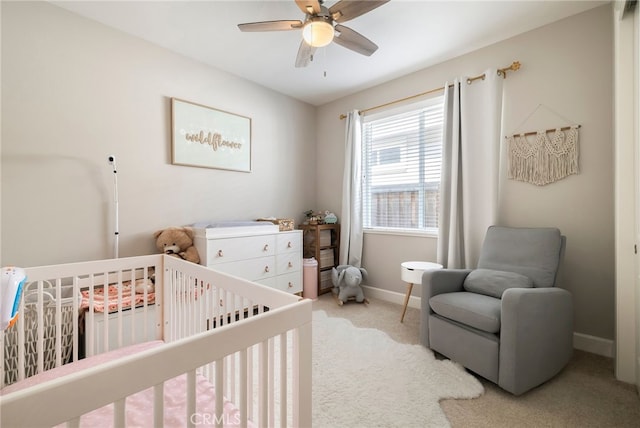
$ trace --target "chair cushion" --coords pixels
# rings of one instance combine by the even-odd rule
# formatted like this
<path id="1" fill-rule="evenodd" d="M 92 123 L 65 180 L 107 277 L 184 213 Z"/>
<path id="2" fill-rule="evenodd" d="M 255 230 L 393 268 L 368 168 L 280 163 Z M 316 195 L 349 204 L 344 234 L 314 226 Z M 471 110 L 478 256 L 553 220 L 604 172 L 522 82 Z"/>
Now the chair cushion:
<path id="1" fill-rule="evenodd" d="M 489 333 L 496 333 L 500 331 L 501 300 L 496 298 L 480 294 L 468 292 L 456 292 L 454 293 L 445 293 L 434 296 L 429 299 L 429 303 L 433 311 L 440 316 L 480 330 Z"/>
<path id="2" fill-rule="evenodd" d="M 529 278 L 523 275 L 513 272 L 502 271 L 489 269 L 476 269 L 469 273 L 463 284 L 464 289 L 469 292 L 478 293 L 498 298 L 501 298 L 505 290 L 509 288 L 533 288 L 533 281 Z"/>
<path id="3" fill-rule="evenodd" d="M 563 239 L 558 228 L 516 228 L 491 226 L 487 231 L 477 266 L 479 268 L 515 272 L 531 278 L 535 287 L 549 287 L 554 286 L 557 271 L 563 246 Z"/>

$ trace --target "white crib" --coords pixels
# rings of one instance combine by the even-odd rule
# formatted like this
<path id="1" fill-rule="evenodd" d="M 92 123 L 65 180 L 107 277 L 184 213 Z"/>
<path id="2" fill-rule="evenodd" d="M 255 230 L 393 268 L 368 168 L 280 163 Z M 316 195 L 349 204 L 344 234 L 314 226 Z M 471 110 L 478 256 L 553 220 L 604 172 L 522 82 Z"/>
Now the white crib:
<path id="1" fill-rule="evenodd" d="M 22 299 L 18 323 L 0 335 L 0 362 L 2 369 L 0 407 L 0 425 L 13 427 L 68 426 L 94 426 L 97 420 L 106 426 L 120 427 L 129 425 L 232 426 L 311 426 L 311 301 L 172 257 L 161 255 L 145 256 L 31 268 L 26 269 L 29 286 Z M 102 293 L 112 294 L 111 305 L 101 303 Z M 145 287 L 154 276 L 155 292 Z M 130 293 L 136 284 L 142 285 L 140 294 Z"/>

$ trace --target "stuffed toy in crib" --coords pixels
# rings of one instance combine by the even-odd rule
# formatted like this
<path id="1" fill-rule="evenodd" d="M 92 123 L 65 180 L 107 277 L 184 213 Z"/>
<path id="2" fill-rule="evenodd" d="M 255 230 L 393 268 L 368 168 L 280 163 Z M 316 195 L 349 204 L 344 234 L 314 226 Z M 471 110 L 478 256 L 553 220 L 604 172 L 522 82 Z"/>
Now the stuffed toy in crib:
<path id="1" fill-rule="evenodd" d="M 137 279 L 134 283 L 135 291 L 136 294 L 142 294 L 146 291 L 148 293 L 155 293 L 155 270 L 152 266 L 148 272 L 149 274 L 147 278 L 141 278 Z"/>
<path id="2" fill-rule="evenodd" d="M 154 236 L 156 239 L 156 245 L 159 250 L 166 254 L 174 256 L 197 264 L 201 261 L 197 249 L 193 244 L 194 234 L 193 229 L 189 227 L 169 227 L 169 228 L 155 232 Z"/>
<path id="3" fill-rule="evenodd" d="M 332 280 L 334 287 L 332 291 L 337 297 L 339 306 L 341 305 L 351 299 L 352 299 L 359 303 L 369 303 L 365 297 L 361 284 L 363 277 L 367 275 L 366 269 L 348 265 L 340 265 L 332 269 Z"/>

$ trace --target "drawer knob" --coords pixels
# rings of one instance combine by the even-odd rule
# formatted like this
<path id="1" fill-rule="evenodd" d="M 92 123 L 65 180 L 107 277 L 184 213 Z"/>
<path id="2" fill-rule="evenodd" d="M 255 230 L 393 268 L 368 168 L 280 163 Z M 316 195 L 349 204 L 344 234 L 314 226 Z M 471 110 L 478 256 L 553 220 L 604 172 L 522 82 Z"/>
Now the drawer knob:
<path id="1" fill-rule="evenodd" d="M 266 251 L 264 252 L 268 251 L 269 245 L 267 244 L 266 243 L 263 249 L 263 251 Z"/>
<path id="2" fill-rule="evenodd" d="M 292 248 L 292 243 L 290 240 L 287 245 L 287 248 Z"/>
<path id="3" fill-rule="evenodd" d="M 288 288 L 293 288 L 293 283 L 291 282 L 288 283 Z"/>
<path id="4" fill-rule="evenodd" d="M 264 272 L 265 271 L 267 274 L 269 271 L 269 266 L 265 266 Z"/>
<path id="5" fill-rule="evenodd" d="M 288 262 L 288 267 L 291 268 L 293 267 L 293 265 L 291 261 Z"/>
<path id="6" fill-rule="evenodd" d="M 220 257 L 223 257 L 223 252 L 222 250 L 218 250 L 217 254 L 219 258 Z"/>

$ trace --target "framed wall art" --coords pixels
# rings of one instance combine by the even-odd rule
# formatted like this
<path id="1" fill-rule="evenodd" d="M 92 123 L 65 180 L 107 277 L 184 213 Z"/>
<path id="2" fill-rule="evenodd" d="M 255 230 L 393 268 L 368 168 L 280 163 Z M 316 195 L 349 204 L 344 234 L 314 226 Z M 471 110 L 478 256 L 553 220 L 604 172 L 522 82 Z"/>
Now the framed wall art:
<path id="1" fill-rule="evenodd" d="M 172 111 L 172 164 L 201 167 L 247 172 L 251 172 L 251 119 L 246 117 L 219 110 L 206 106 L 178 99 L 173 97 L 171 101 Z"/>

